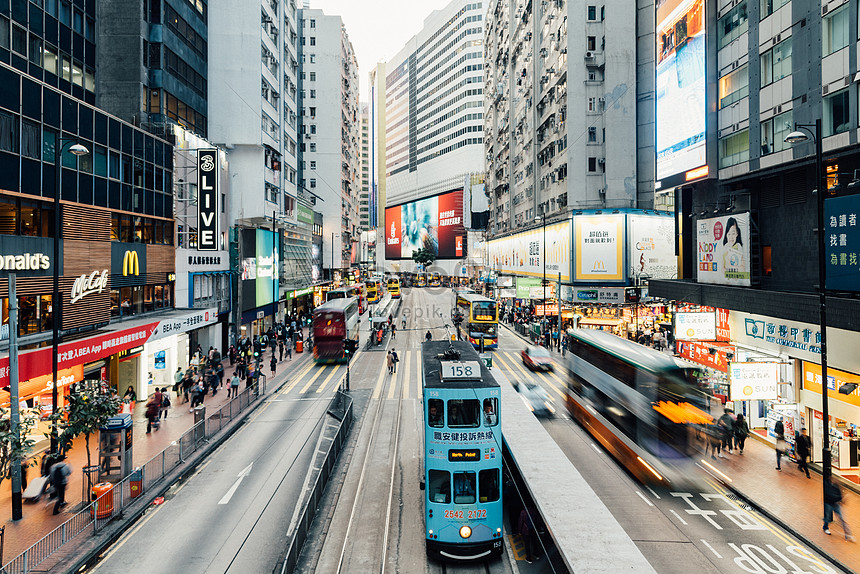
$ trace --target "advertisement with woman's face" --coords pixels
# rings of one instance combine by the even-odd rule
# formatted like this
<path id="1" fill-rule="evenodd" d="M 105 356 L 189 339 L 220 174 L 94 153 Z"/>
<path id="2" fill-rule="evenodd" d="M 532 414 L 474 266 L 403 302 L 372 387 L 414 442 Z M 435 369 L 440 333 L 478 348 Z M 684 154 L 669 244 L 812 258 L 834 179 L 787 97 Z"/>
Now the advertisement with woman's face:
<path id="1" fill-rule="evenodd" d="M 737 214 L 701 220 L 697 224 L 697 280 L 704 283 L 750 286 L 749 213 Z"/>

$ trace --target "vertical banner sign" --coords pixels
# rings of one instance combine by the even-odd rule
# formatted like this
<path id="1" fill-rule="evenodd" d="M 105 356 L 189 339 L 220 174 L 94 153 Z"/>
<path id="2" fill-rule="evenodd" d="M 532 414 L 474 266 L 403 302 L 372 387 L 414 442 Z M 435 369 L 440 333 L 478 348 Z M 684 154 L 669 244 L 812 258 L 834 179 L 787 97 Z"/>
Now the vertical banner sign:
<path id="1" fill-rule="evenodd" d="M 218 251 L 218 210 L 217 206 L 218 188 L 217 149 L 199 149 L 198 154 L 198 241 L 197 249 L 205 251 Z"/>

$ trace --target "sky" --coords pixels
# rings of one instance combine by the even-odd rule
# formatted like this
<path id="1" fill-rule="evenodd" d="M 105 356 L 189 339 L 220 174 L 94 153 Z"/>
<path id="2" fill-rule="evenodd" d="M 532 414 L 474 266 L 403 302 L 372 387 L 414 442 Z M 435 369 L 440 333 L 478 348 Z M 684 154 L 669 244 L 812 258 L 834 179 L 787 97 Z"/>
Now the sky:
<path id="1" fill-rule="evenodd" d="M 310 0 L 310 8 L 323 10 L 326 15 L 337 15 L 341 16 L 358 59 L 361 88 L 361 101 L 365 102 L 369 100 L 368 83 L 368 75 L 378 61 L 386 61 L 394 56 L 405 44 L 409 39 L 421 30 L 425 18 L 434 10 L 445 7 L 452 0 Z"/>

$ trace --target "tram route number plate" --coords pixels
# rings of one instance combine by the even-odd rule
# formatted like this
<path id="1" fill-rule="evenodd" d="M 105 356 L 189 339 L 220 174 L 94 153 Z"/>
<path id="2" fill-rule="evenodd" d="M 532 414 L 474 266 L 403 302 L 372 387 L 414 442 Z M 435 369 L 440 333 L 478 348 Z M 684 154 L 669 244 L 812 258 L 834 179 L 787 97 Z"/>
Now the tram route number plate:
<path id="1" fill-rule="evenodd" d="M 480 379 L 482 374 L 479 361 L 441 361 L 441 370 L 442 380 L 461 380 Z"/>

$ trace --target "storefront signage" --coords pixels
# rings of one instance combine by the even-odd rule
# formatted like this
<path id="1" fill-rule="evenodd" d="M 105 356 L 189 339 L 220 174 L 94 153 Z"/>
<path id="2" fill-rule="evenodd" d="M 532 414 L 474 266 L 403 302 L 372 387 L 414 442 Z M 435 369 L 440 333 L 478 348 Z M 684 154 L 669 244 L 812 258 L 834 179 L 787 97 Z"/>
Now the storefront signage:
<path id="1" fill-rule="evenodd" d="M 628 217 L 628 238 L 630 258 L 630 264 L 633 276 L 640 276 L 655 279 L 671 279 L 677 276 L 677 259 L 674 252 L 675 238 L 675 228 L 673 216 L 662 216 L 631 214 Z"/>
<path id="2" fill-rule="evenodd" d="M 497 284 L 500 288 L 503 287 L 513 287 L 513 276 L 501 276 L 497 278 Z"/>
<path id="3" fill-rule="evenodd" d="M 736 350 L 734 346 L 719 345 L 712 345 L 691 341 L 677 341 L 677 348 L 680 356 L 691 361 L 722 372 L 728 372 L 729 354 L 734 358 Z"/>
<path id="4" fill-rule="evenodd" d="M 194 256 L 188 255 L 188 265 L 220 265 L 222 261 L 222 255 L 206 256 Z"/>
<path id="5" fill-rule="evenodd" d="M 297 220 L 300 222 L 312 225 L 314 222 L 314 212 L 309 208 L 303 205 L 299 204 L 297 206 Z"/>
<path id="6" fill-rule="evenodd" d="M 860 223 L 857 218 L 860 213 L 860 194 L 841 197 L 825 199 L 826 261 L 826 285 L 828 289 L 843 291 L 860 291 Z"/>
<path id="7" fill-rule="evenodd" d="M 699 220 L 697 224 L 697 280 L 702 283 L 750 286 L 750 229 L 749 212 L 734 215 Z"/>
<path id="8" fill-rule="evenodd" d="M 573 288 L 572 293 L 573 301 L 577 303 L 592 303 L 619 304 L 624 302 L 624 288 L 598 288 Z"/>
<path id="9" fill-rule="evenodd" d="M 49 374 L 36 377 L 29 380 L 20 381 L 18 395 L 21 400 L 26 400 L 42 394 L 51 393 L 53 388 L 53 374 Z M 83 380 L 83 363 L 67 369 L 58 370 L 57 377 L 57 385 L 62 394 L 62 387 L 66 387 L 76 382 Z M 1 394 L 0 407 L 8 407 L 10 403 L 8 394 Z"/>
<path id="10" fill-rule="evenodd" d="M 43 253 L 22 253 L 15 255 L 0 255 L 0 271 L 12 272 L 21 271 L 29 271 L 48 270 L 50 267 L 50 260 L 49 256 Z"/>
<path id="11" fill-rule="evenodd" d="M 518 277 L 516 287 L 516 297 L 519 299 L 529 299 L 531 294 L 531 288 L 540 286 L 541 280 L 536 278 L 532 278 Z"/>
<path id="12" fill-rule="evenodd" d="M 122 276 L 140 276 L 140 268 L 139 257 L 137 251 L 127 250 L 123 256 L 122 269 Z"/>
<path id="13" fill-rule="evenodd" d="M 733 338 L 736 342 L 763 349 L 774 350 L 778 353 L 785 353 L 799 358 L 818 361 L 820 356 L 820 348 L 821 336 L 817 326 L 762 316 L 738 312 L 732 312 L 729 317 L 729 322 Z"/>
<path id="14" fill-rule="evenodd" d="M 195 311 L 179 316 L 160 321 L 152 334 L 147 341 L 150 342 L 174 335 L 190 331 L 205 326 L 213 324 L 217 322 L 217 308 L 212 308 L 208 309 Z"/>
<path id="15" fill-rule="evenodd" d="M 500 298 L 516 298 L 516 289 L 508 288 L 499 289 L 498 296 Z"/>
<path id="16" fill-rule="evenodd" d="M 543 300 L 544 298 L 549 299 L 555 299 L 555 283 L 550 283 L 549 280 L 546 286 L 533 286 L 529 288 L 529 293 L 528 298 L 533 299 Z"/>
<path id="17" fill-rule="evenodd" d="M 730 397 L 731 401 L 748 400 L 776 400 L 778 396 L 779 372 L 779 364 L 771 362 L 732 362 L 729 367 L 730 389 Z"/>
<path id="18" fill-rule="evenodd" d="M 716 339 L 716 328 L 715 315 L 712 311 L 711 313 L 676 313 L 675 318 L 675 338 L 679 340 L 708 340 L 712 341 Z"/>
<path id="19" fill-rule="evenodd" d="M 717 308 L 715 310 L 716 326 L 716 341 L 731 341 L 731 332 L 729 324 L 729 310 L 725 309 Z"/>
<path id="20" fill-rule="evenodd" d="M 487 242 L 490 268 L 499 273 L 506 273 L 536 277 L 541 277 L 545 274 L 550 278 L 556 279 L 560 271 L 562 281 L 569 281 L 571 264 L 571 220 L 560 222 L 536 227 L 527 231 L 517 233 Z M 547 263 L 544 269 L 544 255 Z M 544 250 L 544 236 L 546 246 Z"/>
<path id="21" fill-rule="evenodd" d="M 105 269 L 100 272 L 96 270 L 89 275 L 83 274 L 75 280 L 70 293 L 70 304 L 73 304 L 87 296 L 94 293 L 99 293 L 108 288 L 110 277 L 110 269 Z"/>
<path id="22" fill-rule="evenodd" d="M 201 251 L 217 251 L 219 231 L 218 226 L 218 197 L 219 193 L 218 170 L 218 149 L 199 149 L 198 154 L 198 196 L 197 200 L 198 214 L 198 226 L 197 249 Z"/>
<path id="23" fill-rule="evenodd" d="M 828 366 L 828 400 L 836 400 L 860 407 L 860 375 L 839 370 Z M 803 389 L 820 395 L 822 391 L 821 380 L 821 369 L 819 364 L 803 361 Z M 858 385 L 851 393 L 847 394 L 837 392 L 843 385 L 853 383 Z"/>
<path id="24" fill-rule="evenodd" d="M 575 237 L 575 260 L 574 277 L 575 281 L 620 281 L 624 279 L 623 254 L 623 242 L 625 222 L 625 214 L 616 215 L 582 215 L 574 217 Z"/>

